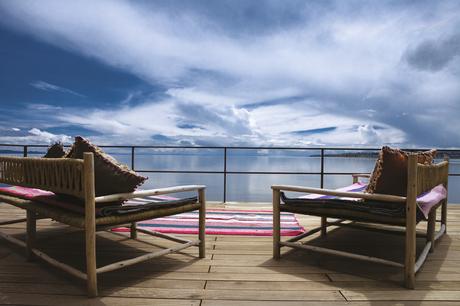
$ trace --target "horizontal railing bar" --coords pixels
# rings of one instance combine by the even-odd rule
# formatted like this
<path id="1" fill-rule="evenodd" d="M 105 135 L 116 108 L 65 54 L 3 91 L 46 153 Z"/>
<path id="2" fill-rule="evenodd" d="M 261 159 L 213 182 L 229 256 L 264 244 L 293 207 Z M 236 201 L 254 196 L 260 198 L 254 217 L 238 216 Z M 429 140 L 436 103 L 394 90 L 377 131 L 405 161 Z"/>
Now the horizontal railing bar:
<path id="1" fill-rule="evenodd" d="M 225 174 L 223 173 L 232 174 L 292 174 L 315 175 L 319 175 L 322 173 L 318 172 L 276 172 L 254 171 L 225 171 L 227 172 L 221 171 L 209 171 L 189 170 L 191 171 L 183 170 L 140 170 L 136 169 L 136 172 L 143 173 L 183 173 L 188 174 L 186 173 L 195 174 Z"/>
<path id="2" fill-rule="evenodd" d="M 136 169 L 136 172 L 143 173 L 168 173 L 191 174 L 225 174 L 223 173 L 232 174 L 261 174 L 259 175 L 269 174 L 304 175 L 321 175 L 321 172 L 289 172 L 283 171 L 285 172 L 269 171 L 225 171 L 227 172 L 221 171 L 215 171 L 185 170 L 142 170 Z M 354 172 L 324 172 L 323 175 L 350 175 L 354 174 Z M 455 173 L 453 174 L 449 174 L 449 176 L 460 176 L 460 173 Z"/>
<path id="3" fill-rule="evenodd" d="M 230 146 L 188 146 L 154 145 L 98 145 L 99 147 L 108 148 L 144 148 L 163 149 L 161 148 L 170 149 L 224 149 L 226 148 L 230 150 L 276 150 L 309 150 L 318 151 L 324 149 L 324 150 L 349 151 L 379 151 L 381 148 L 363 147 L 297 147 L 257 146 L 238 146 L 234 147 Z M 47 147 L 50 145 L 30 144 L 0 144 L 0 146 L 11 147 L 22 147 L 27 146 L 31 148 L 36 147 Z M 410 151 L 416 151 L 427 150 L 431 148 L 403 148 L 403 150 Z M 456 152 L 460 151 L 460 149 L 443 149 L 441 148 L 437 150 L 440 152 Z M 68 147 L 71 145 L 64 145 Z"/>

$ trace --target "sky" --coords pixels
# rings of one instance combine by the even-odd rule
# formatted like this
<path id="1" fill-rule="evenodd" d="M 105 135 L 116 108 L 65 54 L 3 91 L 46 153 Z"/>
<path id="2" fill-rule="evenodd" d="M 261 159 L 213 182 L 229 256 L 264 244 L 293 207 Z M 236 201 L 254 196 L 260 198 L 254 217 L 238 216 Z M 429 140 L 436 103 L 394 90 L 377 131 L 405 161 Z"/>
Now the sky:
<path id="1" fill-rule="evenodd" d="M 336 1 L 258 0 L 123 1 L 105 0 L 94 1 L 2 0 L 0 7 L 0 143 L 43 144 L 59 141 L 70 143 L 74 135 L 82 135 L 99 144 L 174 145 L 315 146 L 373 146 L 460 147 L 460 1 Z"/>

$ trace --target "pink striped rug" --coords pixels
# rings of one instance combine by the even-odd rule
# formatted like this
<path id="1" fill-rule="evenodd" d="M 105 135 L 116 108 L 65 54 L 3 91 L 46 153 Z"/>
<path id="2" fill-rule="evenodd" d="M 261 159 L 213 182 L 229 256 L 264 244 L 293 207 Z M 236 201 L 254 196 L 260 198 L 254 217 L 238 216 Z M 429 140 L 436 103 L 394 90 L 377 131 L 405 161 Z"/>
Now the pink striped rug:
<path id="1" fill-rule="evenodd" d="M 263 236 L 272 236 L 272 212 L 264 210 L 230 210 L 208 209 L 206 215 L 206 234 L 217 235 L 240 235 Z M 144 229 L 166 233 L 181 234 L 198 234 L 198 211 L 194 211 L 171 216 L 138 222 L 137 226 Z M 295 236 L 305 231 L 305 230 L 299 223 L 294 214 L 283 212 L 281 215 L 281 236 Z M 129 228 L 117 228 L 112 231 L 123 232 L 128 232 Z"/>

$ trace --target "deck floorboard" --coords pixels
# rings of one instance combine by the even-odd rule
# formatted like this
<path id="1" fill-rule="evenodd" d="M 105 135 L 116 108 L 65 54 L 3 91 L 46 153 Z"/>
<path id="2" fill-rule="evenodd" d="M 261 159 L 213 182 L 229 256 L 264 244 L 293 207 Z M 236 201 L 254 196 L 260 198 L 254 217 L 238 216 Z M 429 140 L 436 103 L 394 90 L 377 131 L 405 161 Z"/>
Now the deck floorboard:
<path id="1" fill-rule="evenodd" d="M 123 269 L 104 274 L 99 277 L 100 297 L 93 299 L 86 299 L 85 284 L 41 262 L 27 262 L 25 256 L 25 251 L 4 240 L 0 240 L 0 305 L 152 305 L 234 306 L 285 305 L 291 306 L 306 305 L 339 305 L 374 306 L 398 304 L 411 305 L 460 305 L 460 205 L 449 205 L 448 232 L 437 244 L 435 252 L 429 255 L 427 261 L 416 277 L 416 290 L 407 290 L 402 287 L 402 271 L 396 268 L 331 256 L 322 255 L 300 250 L 283 249 L 281 261 L 271 259 L 271 237 L 207 235 L 207 259 L 197 259 L 197 248 L 190 248 L 179 254 L 172 254 Z M 315 236 L 310 239 L 312 244 L 381 257 L 390 260 L 403 261 L 403 236 L 361 231 L 349 228 L 331 229 L 325 240 Z M 38 246 L 49 254 L 80 269 L 84 267 L 84 242 L 82 233 L 50 220 L 39 220 L 38 225 Z M 98 250 L 97 258 L 99 266 L 170 246 L 170 242 L 139 234 L 144 243 L 128 239 L 127 234 L 100 233 L 97 238 Z M 0 221 L 23 217 L 25 212 L 3 203 L 0 207 Z M 22 239 L 25 233 L 25 223 L 1 226 L 1 231 Z M 299 220 L 307 229 L 319 225 L 319 218 L 299 216 Z M 255 209 L 250 204 L 226 205 L 226 209 Z M 423 242 L 421 237 L 418 244 L 420 253 Z"/>

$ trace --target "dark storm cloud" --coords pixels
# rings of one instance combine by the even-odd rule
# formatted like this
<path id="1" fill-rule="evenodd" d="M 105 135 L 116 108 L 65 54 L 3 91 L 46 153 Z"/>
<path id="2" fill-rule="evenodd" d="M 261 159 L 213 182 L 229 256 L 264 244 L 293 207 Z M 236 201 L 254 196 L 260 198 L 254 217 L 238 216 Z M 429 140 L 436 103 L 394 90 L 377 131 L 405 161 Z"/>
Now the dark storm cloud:
<path id="1" fill-rule="evenodd" d="M 415 48 L 410 50 L 406 53 L 405 58 L 410 66 L 419 70 L 434 71 L 438 71 L 449 65 L 456 57 L 460 56 L 460 32 L 458 32 L 445 39 L 430 40 L 426 40 L 417 45 Z"/>

